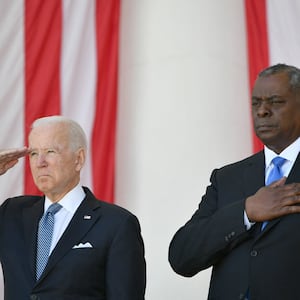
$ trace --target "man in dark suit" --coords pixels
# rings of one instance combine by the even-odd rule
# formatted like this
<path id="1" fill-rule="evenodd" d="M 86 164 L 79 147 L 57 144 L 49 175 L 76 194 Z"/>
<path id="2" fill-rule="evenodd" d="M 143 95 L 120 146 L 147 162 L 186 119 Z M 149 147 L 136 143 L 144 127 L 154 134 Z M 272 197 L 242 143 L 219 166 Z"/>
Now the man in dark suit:
<path id="1" fill-rule="evenodd" d="M 18 158 L 29 153 L 29 158 L 31 170 L 35 184 L 45 196 L 23 196 L 7 199 L 0 208 L 0 254 L 5 283 L 4 290 L 6 300 L 93 300 L 143 300 L 145 291 L 145 270 L 144 247 L 137 218 L 128 211 L 116 205 L 106 203 L 97 199 L 88 188 L 80 186 L 80 173 L 85 161 L 86 151 L 86 137 L 80 126 L 72 120 L 59 116 L 52 116 L 36 120 L 29 135 L 29 148 L 0 152 L 0 175 L 16 163 Z M 38 273 L 37 258 L 41 249 L 36 244 L 48 242 L 48 238 L 41 239 L 42 234 L 39 223 L 42 216 L 49 206 L 54 203 L 60 204 L 59 209 L 54 216 L 53 234 L 49 243 L 50 248 L 48 261 L 45 267 Z"/>
<path id="2" fill-rule="evenodd" d="M 208 299 L 231 300 L 240 299 L 263 300 L 291 300 L 300 299 L 300 290 L 299 286 L 300 268 L 300 165 L 300 70 L 292 66 L 278 64 L 263 70 L 256 80 L 252 93 L 252 117 L 256 134 L 264 144 L 264 150 L 243 160 L 212 171 L 211 182 L 199 205 L 198 209 L 187 223 L 177 231 L 170 244 L 169 251 L 169 261 L 175 272 L 188 277 L 195 275 L 200 271 L 212 266 L 212 271 Z M 283 177 L 266 186 L 266 180 L 275 170 L 272 160 L 276 155 L 285 159 L 279 171 Z"/>

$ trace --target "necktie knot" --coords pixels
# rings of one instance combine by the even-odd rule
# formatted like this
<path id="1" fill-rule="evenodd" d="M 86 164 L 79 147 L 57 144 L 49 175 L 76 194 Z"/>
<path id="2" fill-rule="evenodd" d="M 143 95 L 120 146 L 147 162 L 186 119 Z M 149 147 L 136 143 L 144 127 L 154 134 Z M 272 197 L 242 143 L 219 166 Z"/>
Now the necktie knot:
<path id="1" fill-rule="evenodd" d="M 281 167 L 284 163 L 286 160 L 285 158 L 278 156 L 274 158 L 273 158 L 272 162 L 274 165 L 275 166 L 279 168 L 281 168 Z"/>
<path id="2" fill-rule="evenodd" d="M 53 203 L 55 204 L 51 204 L 48 209 L 47 208 L 46 214 L 50 214 L 54 215 L 63 207 L 58 203 Z"/>
<path id="3" fill-rule="evenodd" d="M 286 160 L 286 159 L 279 156 L 273 158 L 272 162 L 273 164 L 273 169 L 271 170 L 269 175 L 266 181 L 266 185 L 269 185 L 275 181 L 278 180 L 283 177 L 283 174 L 281 170 L 282 165 L 283 165 Z"/>

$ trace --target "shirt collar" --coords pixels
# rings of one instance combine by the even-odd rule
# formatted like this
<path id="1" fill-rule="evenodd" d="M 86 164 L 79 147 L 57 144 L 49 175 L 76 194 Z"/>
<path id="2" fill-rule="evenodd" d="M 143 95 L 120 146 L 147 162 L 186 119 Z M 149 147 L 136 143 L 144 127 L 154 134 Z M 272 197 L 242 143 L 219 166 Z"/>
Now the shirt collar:
<path id="1" fill-rule="evenodd" d="M 278 156 L 282 157 L 291 162 L 294 163 L 300 151 L 300 137 L 297 139 L 290 145 L 282 151 L 279 155 L 270 149 L 266 146 L 264 146 L 265 159 L 265 163 L 267 169 L 271 162 L 274 157 Z"/>
<path id="2" fill-rule="evenodd" d="M 79 184 L 75 187 L 64 196 L 58 203 L 69 212 L 74 213 L 81 203 L 85 197 L 86 196 L 84 191 L 82 187 Z M 46 211 L 51 204 L 53 204 L 51 200 L 47 197 L 45 197 L 44 211 Z"/>

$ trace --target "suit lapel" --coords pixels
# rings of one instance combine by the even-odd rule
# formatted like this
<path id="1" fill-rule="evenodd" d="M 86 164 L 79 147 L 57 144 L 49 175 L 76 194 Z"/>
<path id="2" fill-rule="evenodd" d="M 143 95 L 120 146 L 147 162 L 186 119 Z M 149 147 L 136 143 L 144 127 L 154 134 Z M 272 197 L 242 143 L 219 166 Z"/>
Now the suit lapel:
<path id="1" fill-rule="evenodd" d="M 300 153 L 299 153 L 295 162 L 293 166 L 287 179 L 286 183 L 300 182 Z"/>
<path id="2" fill-rule="evenodd" d="M 24 238 L 27 251 L 28 251 L 27 256 L 29 259 L 29 263 L 32 274 L 35 279 L 35 271 L 36 249 L 36 240 L 38 227 L 38 223 L 41 216 L 43 214 L 44 202 L 43 198 L 42 197 L 34 203 L 34 205 L 27 207 L 24 208 L 22 213 L 23 225 L 24 225 L 23 230 Z M 25 254 L 24 257 L 26 257 Z"/>
<path id="3" fill-rule="evenodd" d="M 244 196 L 248 197 L 256 193 L 261 187 L 265 186 L 265 163 L 264 152 L 262 151 L 257 153 L 249 164 L 248 168 L 245 169 L 244 185 L 245 187 L 246 195 Z M 252 228 L 251 233 L 256 240 L 261 234 L 261 223 L 256 223 Z"/>
<path id="4" fill-rule="evenodd" d="M 265 167 L 264 156 L 264 152 L 262 151 L 254 155 L 247 168 L 245 168 L 244 179 L 245 198 L 246 197 L 248 197 L 254 194 L 258 191 L 258 189 L 264 186 Z"/>
<path id="5" fill-rule="evenodd" d="M 75 213 L 68 226 L 54 249 L 49 258 L 48 263 L 44 272 L 40 279 L 40 280 L 44 278 L 47 274 L 64 255 L 69 251 L 71 251 L 73 246 L 79 243 L 86 234 L 100 217 L 99 209 L 102 203 L 96 199 L 89 190 L 85 190 L 87 195 Z"/>

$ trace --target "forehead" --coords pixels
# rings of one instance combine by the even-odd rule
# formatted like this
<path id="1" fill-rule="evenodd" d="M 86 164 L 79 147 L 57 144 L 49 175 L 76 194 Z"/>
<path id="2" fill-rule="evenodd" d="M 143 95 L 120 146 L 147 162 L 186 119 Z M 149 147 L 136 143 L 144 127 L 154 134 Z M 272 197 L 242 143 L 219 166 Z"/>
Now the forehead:
<path id="1" fill-rule="evenodd" d="M 32 143 L 36 146 L 46 146 L 48 147 L 56 145 L 63 145 L 67 144 L 69 140 L 68 137 L 68 132 L 66 124 L 59 124 L 55 123 L 57 124 L 44 124 L 32 129 L 28 137 L 30 146 Z"/>
<path id="2" fill-rule="evenodd" d="M 271 75 L 265 77 L 261 77 L 257 78 L 256 82 L 255 82 L 252 94 L 253 97 L 268 97 L 276 95 L 280 96 L 281 95 L 286 95 L 286 94 L 291 92 L 290 88 L 289 79 L 288 75 L 285 73 L 281 73 L 277 74 Z"/>

